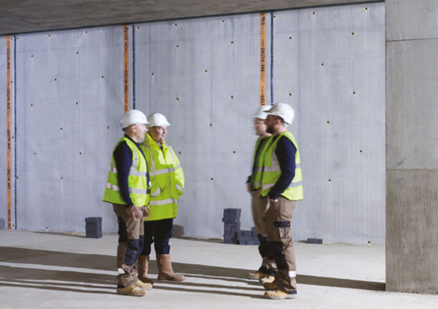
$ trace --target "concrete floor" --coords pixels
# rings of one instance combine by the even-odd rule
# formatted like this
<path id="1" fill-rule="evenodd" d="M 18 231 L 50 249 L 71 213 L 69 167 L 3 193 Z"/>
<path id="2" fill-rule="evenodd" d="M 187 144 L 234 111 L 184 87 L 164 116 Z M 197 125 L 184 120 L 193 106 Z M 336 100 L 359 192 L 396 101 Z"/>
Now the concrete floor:
<path id="1" fill-rule="evenodd" d="M 259 266 L 257 246 L 226 245 L 216 241 L 181 239 L 171 239 L 174 269 L 185 274 L 188 280 L 181 283 L 157 282 L 144 298 L 121 296 L 115 294 L 115 256 L 117 235 L 105 235 L 100 239 L 88 239 L 81 235 L 70 235 L 40 232 L 0 230 L 0 308 L 120 308 L 128 305 L 152 308 L 270 308 L 338 308 L 398 308 L 437 308 L 438 296 L 385 292 L 385 250 L 383 246 L 360 246 L 331 244 L 315 245 L 296 243 L 298 270 L 298 299 L 275 301 L 262 298 L 264 290 L 256 281 L 246 279 L 247 272 Z M 151 270 L 152 278 L 156 276 L 157 270 L 153 261 Z"/>

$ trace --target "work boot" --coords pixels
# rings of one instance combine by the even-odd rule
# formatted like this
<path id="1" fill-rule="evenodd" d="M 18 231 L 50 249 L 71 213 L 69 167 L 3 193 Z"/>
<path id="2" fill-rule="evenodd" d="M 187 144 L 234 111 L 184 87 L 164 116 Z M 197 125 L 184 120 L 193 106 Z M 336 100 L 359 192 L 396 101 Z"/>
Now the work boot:
<path id="1" fill-rule="evenodd" d="M 148 255 L 140 255 L 140 256 L 138 260 L 138 278 L 141 282 L 146 283 L 153 285 L 153 282 L 150 277 L 149 279 L 148 272 L 148 268 L 150 256 Z"/>
<path id="2" fill-rule="evenodd" d="M 157 261 L 157 263 L 159 271 L 158 278 L 159 280 L 180 281 L 184 281 L 185 279 L 184 275 L 174 273 L 171 264 L 171 259 L 170 254 L 158 254 L 156 255 Z"/>
<path id="3" fill-rule="evenodd" d="M 266 298 L 278 300 L 283 299 L 295 299 L 297 296 L 297 291 L 295 290 L 288 293 L 283 291 L 279 289 L 274 290 L 266 291 L 264 295 Z"/>
<path id="4" fill-rule="evenodd" d="M 266 283 L 272 283 L 275 279 L 275 277 L 270 275 L 268 275 L 264 277 L 259 279 L 259 282 L 264 285 Z"/>
<path id="5" fill-rule="evenodd" d="M 117 294 L 133 296 L 137 296 L 140 297 L 146 295 L 146 290 L 143 290 L 134 284 L 134 285 L 129 286 L 124 288 L 117 288 Z"/>
<path id="6" fill-rule="evenodd" d="M 259 271 L 254 271 L 256 272 L 249 272 L 247 276 L 250 279 L 257 279 L 259 280 L 266 277 L 267 275 Z"/>
<path id="7" fill-rule="evenodd" d="M 134 284 L 138 287 L 143 290 L 148 290 L 152 289 L 153 286 L 152 283 L 145 283 L 139 280 L 136 280 L 138 281 Z"/>
<path id="8" fill-rule="evenodd" d="M 265 282 L 267 283 L 263 283 L 263 287 L 267 290 L 274 290 L 278 289 L 278 287 L 276 283 L 272 282 Z"/>

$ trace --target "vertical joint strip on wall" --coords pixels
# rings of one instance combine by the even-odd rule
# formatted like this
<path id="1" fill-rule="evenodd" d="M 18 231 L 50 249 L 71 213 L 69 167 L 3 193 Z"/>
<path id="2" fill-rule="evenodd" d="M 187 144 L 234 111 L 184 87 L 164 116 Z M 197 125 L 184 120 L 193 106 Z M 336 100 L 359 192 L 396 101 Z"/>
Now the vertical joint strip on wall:
<path id="1" fill-rule="evenodd" d="M 12 218 L 11 211 L 11 154 L 11 40 L 10 36 L 6 37 L 7 61 L 7 83 L 6 87 L 7 99 L 7 223 L 8 229 L 12 229 L 11 222 Z"/>
<path id="2" fill-rule="evenodd" d="M 266 55 L 265 43 L 266 31 L 266 18 L 265 13 L 260 13 L 261 30 L 260 34 L 261 38 L 260 43 L 260 48 L 261 52 L 260 54 L 261 58 L 260 65 L 260 105 L 263 106 L 265 105 L 265 71 L 266 65 L 265 67 Z"/>
<path id="3" fill-rule="evenodd" d="M 129 108 L 129 44 L 129 27 L 130 26 L 124 25 L 124 111 L 127 112 Z"/>

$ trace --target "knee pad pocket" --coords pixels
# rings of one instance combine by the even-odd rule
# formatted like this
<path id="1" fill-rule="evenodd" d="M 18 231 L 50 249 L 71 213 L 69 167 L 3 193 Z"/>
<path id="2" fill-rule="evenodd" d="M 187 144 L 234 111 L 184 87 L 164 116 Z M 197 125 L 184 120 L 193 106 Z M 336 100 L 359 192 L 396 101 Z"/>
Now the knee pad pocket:
<path id="1" fill-rule="evenodd" d="M 279 235 L 280 239 L 283 239 L 288 237 L 290 233 L 290 229 L 291 223 L 290 221 L 275 221 L 274 224 L 274 226 L 278 228 L 279 232 Z"/>

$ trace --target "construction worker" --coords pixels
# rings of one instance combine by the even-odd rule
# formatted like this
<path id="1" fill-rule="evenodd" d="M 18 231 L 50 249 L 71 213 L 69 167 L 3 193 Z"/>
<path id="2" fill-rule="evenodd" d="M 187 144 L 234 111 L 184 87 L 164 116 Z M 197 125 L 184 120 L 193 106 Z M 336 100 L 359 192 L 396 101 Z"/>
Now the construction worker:
<path id="1" fill-rule="evenodd" d="M 172 148 L 166 144 L 165 139 L 167 135 L 167 127 L 171 125 L 167 120 L 165 116 L 159 113 L 154 113 L 148 116 L 148 123 L 149 131 L 146 135 L 145 140 L 140 146 L 145 154 L 148 164 L 148 170 L 151 176 L 151 197 L 149 205 L 149 218 L 145 219 L 144 223 L 145 237 L 145 245 L 138 262 L 140 279 L 145 282 L 153 282 L 148 275 L 149 262 L 152 242 L 154 245 L 159 273 L 158 280 L 182 281 L 186 279 L 183 275 L 174 273 L 172 268 L 171 261 L 169 240 L 172 236 L 173 224 L 173 220 L 177 215 L 179 197 L 183 194 L 184 186 L 184 175 L 178 158 Z"/>
<path id="2" fill-rule="evenodd" d="M 261 197 L 261 181 L 263 162 L 263 155 L 270 141 L 271 134 L 266 132 L 266 126 L 264 122 L 267 117 L 267 112 L 272 106 L 261 106 L 254 116 L 254 124 L 255 132 L 259 137 L 257 140 L 254 153 L 254 158 L 252 170 L 252 174 L 248 178 L 247 185 L 247 189 L 251 194 L 251 202 L 253 219 L 255 227 L 260 244 L 258 249 L 262 259 L 262 264 L 257 271 L 248 273 L 248 278 L 253 279 L 265 279 L 265 282 L 273 282 L 276 268 L 275 262 L 271 256 L 268 257 L 269 253 L 266 247 L 267 237 L 264 219 L 265 213 L 269 206 L 269 199 Z"/>
<path id="3" fill-rule="evenodd" d="M 262 284 L 266 288 L 265 297 L 272 299 L 282 299 L 293 298 L 297 297 L 296 274 L 296 265 L 295 254 L 291 232 L 292 228 L 292 214 L 296 205 L 296 201 L 303 199 L 303 191 L 300 153 L 294 136 L 287 130 L 287 126 L 293 123 L 295 113 L 291 106 L 285 103 L 277 103 L 267 112 L 268 116 L 265 122 L 268 131 L 272 136 L 263 157 L 263 173 L 261 178 L 262 188 L 261 194 L 264 199 L 269 199 L 269 207 L 265 214 L 267 235 L 269 240 L 267 244 L 269 252 L 274 257 L 278 270 L 275 274 L 275 279 L 272 283 L 266 282 Z"/>
<path id="4" fill-rule="evenodd" d="M 103 201 L 113 204 L 113 208 L 118 220 L 119 234 L 117 254 L 118 282 L 117 293 L 134 296 L 144 296 L 147 290 L 152 288 L 151 283 L 144 283 L 139 280 L 135 264 L 143 249 L 144 237 L 143 217 L 148 215 L 146 206 L 149 199 L 149 177 L 146 159 L 139 145 L 147 131 L 147 118 L 141 111 L 131 110 L 124 114 L 121 122 L 124 135 L 117 143 L 112 154 L 111 163 L 104 194 Z"/>

